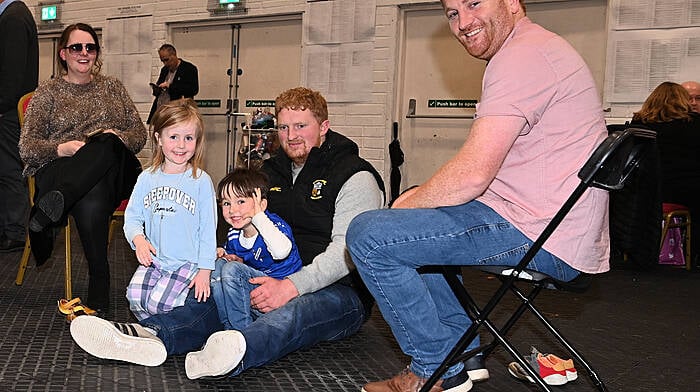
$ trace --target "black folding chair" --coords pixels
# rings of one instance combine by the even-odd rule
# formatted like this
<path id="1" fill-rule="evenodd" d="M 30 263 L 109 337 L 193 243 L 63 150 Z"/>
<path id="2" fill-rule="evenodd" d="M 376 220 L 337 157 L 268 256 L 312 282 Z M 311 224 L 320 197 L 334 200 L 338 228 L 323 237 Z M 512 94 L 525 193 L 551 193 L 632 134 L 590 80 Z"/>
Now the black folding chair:
<path id="1" fill-rule="evenodd" d="M 527 266 L 588 187 L 595 187 L 607 190 L 617 190 L 622 188 L 626 180 L 655 141 L 656 133 L 648 130 L 631 128 L 610 135 L 600 144 L 579 172 L 580 183 L 516 266 L 492 267 L 473 267 L 485 272 L 495 274 L 501 279 L 501 285 L 484 307 L 480 308 L 466 290 L 453 266 L 443 268 L 443 274 L 462 305 L 473 321 L 471 327 L 465 332 L 433 375 L 429 378 L 420 391 L 428 392 L 446 371 L 455 364 L 470 358 L 480 353 L 486 358 L 500 343 L 522 367 L 542 391 L 552 391 L 532 367 L 506 338 L 506 334 L 526 310 L 530 310 L 571 354 L 577 363 L 583 366 L 598 390 L 607 391 L 603 382 L 585 359 L 533 304 L 534 300 L 543 288 L 550 288 L 571 291 L 583 291 L 589 286 L 591 275 L 582 274 L 570 282 L 561 282 L 545 274 L 526 269 Z M 502 328 L 498 328 L 487 318 L 508 291 L 513 292 L 522 302 Z M 495 338 L 490 343 L 464 353 L 469 343 L 477 336 L 479 328 L 486 327 Z M 513 283 L 525 280 L 531 283 L 530 291 L 526 295 Z"/>

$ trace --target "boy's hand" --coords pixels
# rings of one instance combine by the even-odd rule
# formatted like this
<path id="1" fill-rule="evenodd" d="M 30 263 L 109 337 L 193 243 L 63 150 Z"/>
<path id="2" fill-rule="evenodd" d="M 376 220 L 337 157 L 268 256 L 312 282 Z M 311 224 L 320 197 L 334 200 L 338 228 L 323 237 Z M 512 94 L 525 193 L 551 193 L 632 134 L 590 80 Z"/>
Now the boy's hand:
<path id="1" fill-rule="evenodd" d="M 229 262 L 234 261 L 239 262 L 243 262 L 243 259 L 238 256 L 234 254 L 227 254 L 225 250 L 224 249 L 219 247 L 218 249 L 217 247 L 217 258 L 222 258 L 228 261 Z"/>
<path id="2" fill-rule="evenodd" d="M 234 254 L 226 254 L 226 255 L 222 257 L 229 262 L 243 262 L 243 259 L 238 256 Z"/>
<path id="3" fill-rule="evenodd" d="M 255 188 L 253 197 L 254 205 L 254 212 L 253 216 L 261 212 L 265 211 L 265 209 L 262 203 L 261 191 L 260 188 Z"/>
<path id="4" fill-rule="evenodd" d="M 195 297 L 198 302 L 206 302 L 210 295 L 210 280 L 211 270 L 203 269 L 199 269 L 199 270 L 189 285 L 188 288 L 194 287 L 195 293 Z"/>
<path id="5" fill-rule="evenodd" d="M 132 241 L 135 247 L 135 252 L 138 262 L 142 265 L 147 267 L 152 264 L 152 255 L 156 255 L 156 250 L 149 241 L 145 239 L 144 235 L 136 235 Z"/>

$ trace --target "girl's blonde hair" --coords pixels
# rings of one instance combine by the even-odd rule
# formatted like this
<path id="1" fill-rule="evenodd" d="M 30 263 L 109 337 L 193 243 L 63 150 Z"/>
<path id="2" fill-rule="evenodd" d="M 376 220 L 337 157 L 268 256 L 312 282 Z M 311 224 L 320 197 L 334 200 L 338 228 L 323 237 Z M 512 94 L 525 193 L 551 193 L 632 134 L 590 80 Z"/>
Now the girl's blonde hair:
<path id="1" fill-rule="evenodd" d="M 188 162 L 192 167 L 193 177 L 196 178 L 199 176 L 199 169 L 203 166 L 204 144 L 205 140 L 203 119 L 199 112 L 195 100 L 188 98 L 174 100 L 166 104 L 160 106 L 154 114 L 150 124 L 152 148 L 152 157 L 150 169 L 153 173 L 164 164 L 165 158 L 161 147 L 159 148 L 157 137 L 162 137 L 162 131 L 166 128 L 177 125 L 189 123 L 194 123 L 196 128 L 196 143 L 195 152 Z"/>

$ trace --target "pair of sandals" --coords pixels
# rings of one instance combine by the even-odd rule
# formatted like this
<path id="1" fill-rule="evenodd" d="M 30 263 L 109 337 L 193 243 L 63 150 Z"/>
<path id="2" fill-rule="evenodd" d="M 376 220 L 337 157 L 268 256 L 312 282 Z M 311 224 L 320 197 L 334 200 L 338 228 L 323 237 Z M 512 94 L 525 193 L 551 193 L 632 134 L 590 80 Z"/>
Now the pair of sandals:
<path id="1" fill-rule="evenodd" d="M 92 309 L 81 303 L 81 299 L 77 297 L 71 300 L 63 299 L 58 300 L 58 308 L 59 312 L 66 315 L 66 322 L 69 323 L 77 317 L 83 315 L 93 315 L 97 312 Z"/>

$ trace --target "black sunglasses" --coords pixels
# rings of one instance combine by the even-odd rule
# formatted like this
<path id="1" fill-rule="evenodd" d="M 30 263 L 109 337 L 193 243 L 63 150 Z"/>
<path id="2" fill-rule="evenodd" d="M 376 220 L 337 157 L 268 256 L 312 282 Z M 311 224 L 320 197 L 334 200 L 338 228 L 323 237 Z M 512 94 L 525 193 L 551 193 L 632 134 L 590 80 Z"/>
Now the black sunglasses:
<path id="1" fill-rule="evenodd" d="M 83 49 L 83 45 L 85 47 L 85 51 L 89 54 L 93 54 L 96 53 L 100 46 L 94 43 L 88 43 L 84 44 L 80 43 L 76 43 L 76 44 L 69 45 L 63 48 L 69 50 L 71 54 L 77 54 L 82 53 Z"/>

